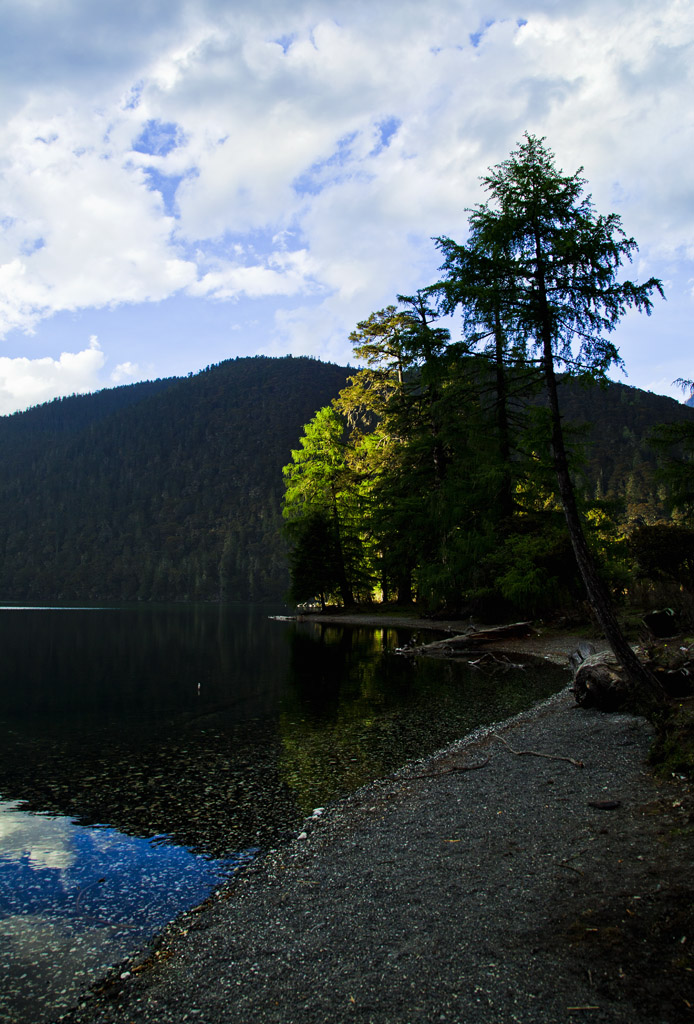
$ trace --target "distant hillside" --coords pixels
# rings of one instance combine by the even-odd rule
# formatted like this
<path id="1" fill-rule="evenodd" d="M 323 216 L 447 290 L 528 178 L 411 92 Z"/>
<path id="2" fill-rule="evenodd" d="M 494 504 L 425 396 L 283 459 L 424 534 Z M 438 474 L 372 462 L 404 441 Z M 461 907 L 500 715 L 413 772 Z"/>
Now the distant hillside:
<path id="1" fill-rule="evenodd" d="M 351 370 L 305 358 L 255 358 L 230 360 L 193 376 L 144 383 L 56 401 L 0 419 L 0 599 L 29 600 L 279 600 L 288 587 L 285 544 L 281 534 L 282 467 L 298 444 L 302 426 L 339 392 Z M 673 400 L 620 385 L 585 390 L 572 384 L 562 394 L 566 418 L 593 424 L 579 484 L 587 496 L 627 497 L 634 507 L 658 502 L 654 455 L 644 441 L 655 423 L 694 417 L 694 411 Z"/>
<path id="2" fill-rule="evenodd" d="M 298 442 L 302 425 L 344 385 L 348 370 L 306 358 L 256 358 L 230 360 L 191 377 L 146 383 L 59 400 L 0 420 L 0 598 L 21 600 L 152 599 L 280 599 L 288 584 L 280 511 L 283 484 L 281 470 Z"/>
<path id="3" fill-rule="evenodd" d="M 585 387 L 572 382 L 561 387 L 561 405 L 566 422 L 585 424 L 590 428 L 581 446 L 584 462 L 578 478 L 579 488 L 587 499 L 602 498 L 623 498 L 633 516 L 641 512 L 647 515 L 662 505 L 662 487 L 656 479 L 656 451 L 646 441 L 656 424 L 694 420 L 694 411 L 676 400 L 615 382 L 605 387 Z"/>

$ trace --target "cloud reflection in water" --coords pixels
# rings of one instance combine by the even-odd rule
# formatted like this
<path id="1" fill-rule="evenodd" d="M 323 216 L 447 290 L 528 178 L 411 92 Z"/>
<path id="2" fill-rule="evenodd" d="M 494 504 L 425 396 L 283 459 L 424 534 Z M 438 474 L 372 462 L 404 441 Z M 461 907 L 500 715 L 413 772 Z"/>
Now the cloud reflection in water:
<path id="1" fill-rule="evenodd" d="M 226 861 L 211 860 L 159 840 L 128 837 L 109 827 L 84 828 L 66 817 L 35 814 L 22 810 L 17 802 L 0 800 L 0 963 L 5 979 L 0 994 L 0 1019 L 22 1024 L 36 1024 L 70 1008 L 93 977 L 137 950 L 178 914 L 201 902 L 239 862 L 252 858 L 253 850 Z"/>

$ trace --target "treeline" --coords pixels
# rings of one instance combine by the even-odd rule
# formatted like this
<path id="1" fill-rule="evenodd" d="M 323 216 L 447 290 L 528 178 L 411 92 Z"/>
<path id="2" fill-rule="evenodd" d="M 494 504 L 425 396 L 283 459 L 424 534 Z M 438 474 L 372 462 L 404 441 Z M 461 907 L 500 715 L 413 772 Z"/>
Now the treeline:
<path id="1" fill-rule="evenodd" d="M 282 468 L 299 436 L 301 425 L 319 404 L 329 401 L 346 381 L 347 369 L 306 358 L 256 358 L 230 360 L 190 377 L 139 384 L 59 400 L 0 419 L 0 598 L 7 600 L 280 600 L 287 592 L 286 544 L 281 530 Z"/>
<path id="2" fill-rule="evenodd" d="M 281 510 L 284 492 L 281 470 L 299 444 L 302 427 L 317 409 L 331 403 L 355 371 L 309 359 L 254 359 L 230 360 L 191 377 L 143 383 L 55 401 L 0 419 L 0 599 L 21 601 L 74 600 L 283 600 L 290 584 Z M 585 390 L 571 381 L 563 399 L 568 418 L 591 425 L 579 448 L 586 454 L 576 478 L 588 503 L 597 498 L 620 501 L 627 521 L 645 513 L 650 521 L 666 515 L 656 474 L 656 452 L 645 441 L 658 422 L 694 421 L 694 412 L 672 400 L 620 385 Z"/>
<path id="3" fill-rule="evenodd" d="M 566 613 L 585 600 L 551 466 L 546 413 L 530 381 L 516 381 L 517 397 L 510 402 L 512 430 L 512 510 L 505 516 L 500 491 L 503 480 L 495 424 L 493 371 L 485 357 L 463 356 L 454 348 L 432 364 L 403 373 L 382 367 L 354 373 L 341 393 L 305 425 L 301 441 L 285 471 L 285 517 L 291 544 L 292 595 L 297 602 L 415 601 L 426 614 L 476 613 L 496 620 L 500 615 Z M 694 410 L 674 400 L 617 383 L 593 386 L 566 378 L 560 384 L 573 479 L 589 537 L 613 593 L 620 599 L 630 592 L 642 600 L 657 582 L 662 598 L 683 581 L 694 592 L 694 533 L 689 529 L 686 503 L 675 508 L 676 490 L 668 480 L 661 448 L 654 444 L 663 423 L 675 434 L 694 429 Z M 393 310 L 378 315 L 382 327 Z"/>
<path id="4" fill-rule="evenodd" d="M 690 409 L 675 404 L 680 423 L 653 432 L 661 453 L 645 445 L 646 406 L 632 389 L 610 386 L 612 400 L 595 416 L 590 433 L 570 425 L 571 418 L 589 422 L 609 368 L 622 362 L 608 335 L 629 308 L 650 312 L 653 294 L 663 291 L 656 278 L 642 284 L 621 280 L 617 272 L 637 246 L 623 234 L 617 216 L 597 216 L 580 176 L 558 172 L 543 141 L 530 136 L 483 180 L 491 199 L 471 211 L 469 239 L 463 246 L 444 236 L 436 241 L 443 258 L 442 279 L 359 323 L 351 338 L 357 359 L 364 364 L 332 403 L 315 413 L 285 469 L 284 515 L 291 540 L 292 594 L 297 601 L 415 601 L 429 613 L 477 610 L 483 615 L 536 614 L 571 608 L 586 598 L 623 665 L 637 678 L 641 670 L 613 614 L 613 599 L 633 590 L 635 581 L 664 576 L 673 587 L 691 586 L 694 569 L 694 533 L 685 524 L 694 509 L 691 492 L 694 447 Z M 440 320 L 454 313 L 462 315 L 462 338 L 454 342 Z"/>

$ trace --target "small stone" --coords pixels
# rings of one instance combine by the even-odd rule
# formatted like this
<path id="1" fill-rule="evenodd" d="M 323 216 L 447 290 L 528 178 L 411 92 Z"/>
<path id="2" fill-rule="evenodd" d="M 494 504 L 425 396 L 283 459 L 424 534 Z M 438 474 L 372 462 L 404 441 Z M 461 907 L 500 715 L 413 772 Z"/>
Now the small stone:
<path id="1" fill-rule="evenodd" d="M 308 838 L 307 833 L 303 832 L 299 834 L 297 838 L 300 840 L 304 840 Z"/>

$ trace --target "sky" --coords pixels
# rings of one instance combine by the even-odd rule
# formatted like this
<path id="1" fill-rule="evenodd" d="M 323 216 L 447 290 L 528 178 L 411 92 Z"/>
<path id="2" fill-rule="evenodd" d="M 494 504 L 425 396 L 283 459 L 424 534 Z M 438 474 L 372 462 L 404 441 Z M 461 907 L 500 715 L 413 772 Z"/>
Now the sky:
<path id="1" fill-rule="evenodd" d="M 294 354 L 354 365 L 348 334 L 369 314 L 437 280 L 441 259 L 432 239 L 441 235 L 465 242 L 469 208 L 485 199 L 479 177 L 507 157 L 527 132 L 542 136 L 566 174 L 582 168 L 598 213 L 616 212 L 640 249 L 627 275 L 662 278 L 667 301 L 656 299 L 652 317 L 629 313 L 612 337 L 627 367 L 615 380 L 682 399 L 674 379 L 694 377 L 691 333 L 694 293 L 694 3 L 681 0 L 367 0 L 2 0 L 0 21 L 0 415 L 66 394 L 192 372 L 233 356 Z"/>

